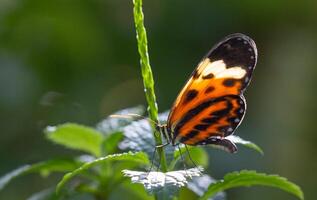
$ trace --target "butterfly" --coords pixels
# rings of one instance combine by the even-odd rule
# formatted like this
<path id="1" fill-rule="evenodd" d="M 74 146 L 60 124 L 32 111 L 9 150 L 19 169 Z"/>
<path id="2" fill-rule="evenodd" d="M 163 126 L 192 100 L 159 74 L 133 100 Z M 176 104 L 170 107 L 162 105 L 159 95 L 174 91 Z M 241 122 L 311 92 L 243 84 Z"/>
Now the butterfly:
<path id="1" fill-rule="evenodd" d="M 243 119 L 246 112 L 246 101 L 243 94 L 250 81 L 257 62 L 257 50 L 255 42 L 249 37 L 240 33 L 236 33 L 226 37 L 213 47 L 201 61 L 191 75 L 189 79 L 177 97 L 168 116 L 167 123 L 158 127 L 160 131 L 166 139 L 168 143 L 172 143 L 174 146 L 180 143 L 187 145 L 215 145 L 224 149 L 232 153 L 237 151 L 236 145 L 227 137 L 233 134 Z"/>

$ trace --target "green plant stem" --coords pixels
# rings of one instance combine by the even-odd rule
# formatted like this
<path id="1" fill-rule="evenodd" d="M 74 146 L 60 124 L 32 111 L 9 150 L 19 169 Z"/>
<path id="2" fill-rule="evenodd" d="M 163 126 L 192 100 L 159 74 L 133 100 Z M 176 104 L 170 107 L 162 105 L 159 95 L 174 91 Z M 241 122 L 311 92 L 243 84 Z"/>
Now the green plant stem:
<path id="1" fill-rule="evenodd" d="M 134 6 L 134 21 L 136 30 L 136 34 L 138 46 L 138 51 L 140 55 L 140 61 L 143 80 L 145 94 L 148 105 L 148 113 L 151 120 L 158 122 L 158 109 L 154 89 L 154 82 L 151 68 L 150 64 L 148 51 L 147 40 L 146 30 L 144 26 L 144 17 L 142 9 L 142 0 L 133 0 Z M 158 152 L 160 158 L 161 168 L 163 172 L 167 172 L 167 166 L 164 149 L 159 147 Z M 161 134 L 156 132 L 155 124 L 152 123 L 152 127 L 156 144 L 161 146 L 162 142 Z"/>

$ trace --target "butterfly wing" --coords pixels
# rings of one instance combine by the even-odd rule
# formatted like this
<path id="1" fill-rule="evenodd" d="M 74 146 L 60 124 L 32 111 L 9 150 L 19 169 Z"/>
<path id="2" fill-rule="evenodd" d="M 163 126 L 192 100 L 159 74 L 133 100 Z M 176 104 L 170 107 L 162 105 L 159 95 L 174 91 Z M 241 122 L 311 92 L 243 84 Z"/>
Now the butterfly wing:
<path id="1" fill-rule="evenodd" d="M 243 118 L 246 107 L 245 100 L 242 94 L 249 83 L 257 60 L 257 50 L 255 44 L 252 39 L 245 35 L 241 34 L 234 34 L 227 37 L 219 43 L 203 58 L 178 96 L 173 106 L 168 119 L 168 126 L 172 133 L 172 141 L 175 145 L 176 141 L 191 145 L 206 144 L 219 144 L 223 146 L 231 145 L 217 140 L 214 138 L 222 138 L 233 133 Z"/>

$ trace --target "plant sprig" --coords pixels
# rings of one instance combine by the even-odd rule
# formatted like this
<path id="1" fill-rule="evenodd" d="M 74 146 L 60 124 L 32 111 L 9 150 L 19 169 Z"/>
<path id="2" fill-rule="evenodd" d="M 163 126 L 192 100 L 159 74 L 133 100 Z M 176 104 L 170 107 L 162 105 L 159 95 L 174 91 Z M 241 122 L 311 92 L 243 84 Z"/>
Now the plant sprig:
<path id="1" fill-rule="evenodd" d="M 140 56 L 140 61 L 141 69 L 143 80 L 145 94 L 148 105 L 148 113 L 151 120 L 158 122 L 158 107 L 156 102 L 156 98 L 154 90 L 154 81 L 150 63 L 148 51 L 146 30 L 144 24 L 144 16 L 142 8 L 142 0 L 133 0 L 134 7 L 133 11 L 134 15 L 134 20 L 136 31 L 136 35 L 138 47 L 138 51 Z M 160 158 L 161 168 L 163 172 L 167 172 L 167 166 L 164 149 L 159 147 L 158 152 Z M 152 127 L 156 144 L 161 146 L 162 142 L 161 134 L 156 134 L 155 124 L 152 124 Z"/>

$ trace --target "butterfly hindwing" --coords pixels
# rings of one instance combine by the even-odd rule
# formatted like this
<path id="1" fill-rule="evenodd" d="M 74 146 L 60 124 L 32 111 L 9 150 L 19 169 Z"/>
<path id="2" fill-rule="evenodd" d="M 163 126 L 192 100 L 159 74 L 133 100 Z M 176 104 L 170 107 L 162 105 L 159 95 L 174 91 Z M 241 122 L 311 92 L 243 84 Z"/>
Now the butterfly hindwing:
<path id="1" fill-rule="evenodd" d="M 191 145 L 207 143 L 208 139 L 212 136 L 226 136 L 233 133 L 233 132 L 242 119 L 245 111 L 245 102 L 243 93 L 250 81 L 257 59 L 257 50 L 255 44 L 252 39 L 242 34 L 234 34 L 229 36 L 213 47 L 197 66 L 192 75 L 180 93 L 175 101 L 168 119 L 168 126 L 173 134 L 173 143 L 176 141 Z M 217 112 L 222 116 L 209 116 L 213 112 Z M 241 111 L 240 115 L 236 115 L 237 108 Z M 240 121 L 235 123 L 233 119 Z M 219 127 L 224 128 L 221 131 Z"/>
<path id="2" fill-rule="evenodd" d="M 216 147 L 229 152 L 232 153 L 236 152 L 237 150 L 237 148 L 235 144 L 231 141 L 225 138 L 216 137 L 212 137 L 210 138 L 209 138 L 204 141 L 203 140 L 203 145 L 205 145 L 209 144 Z"/>
<path id="3" fill-rule="evenodd" d="M 232 95 L 228 95 L 217 98 L 211 99 L 202 103 L 185 114 L 181 121 L 177 124 L 174 130 L 174 139 L 182 143 L 190 145 L 201 145 L 208 144 L 208 139 L 218 137 L 222 138 L 231 135 L 238 126 L 242 120 L 246 109 L 245 102 L 243 96 Z"/>

